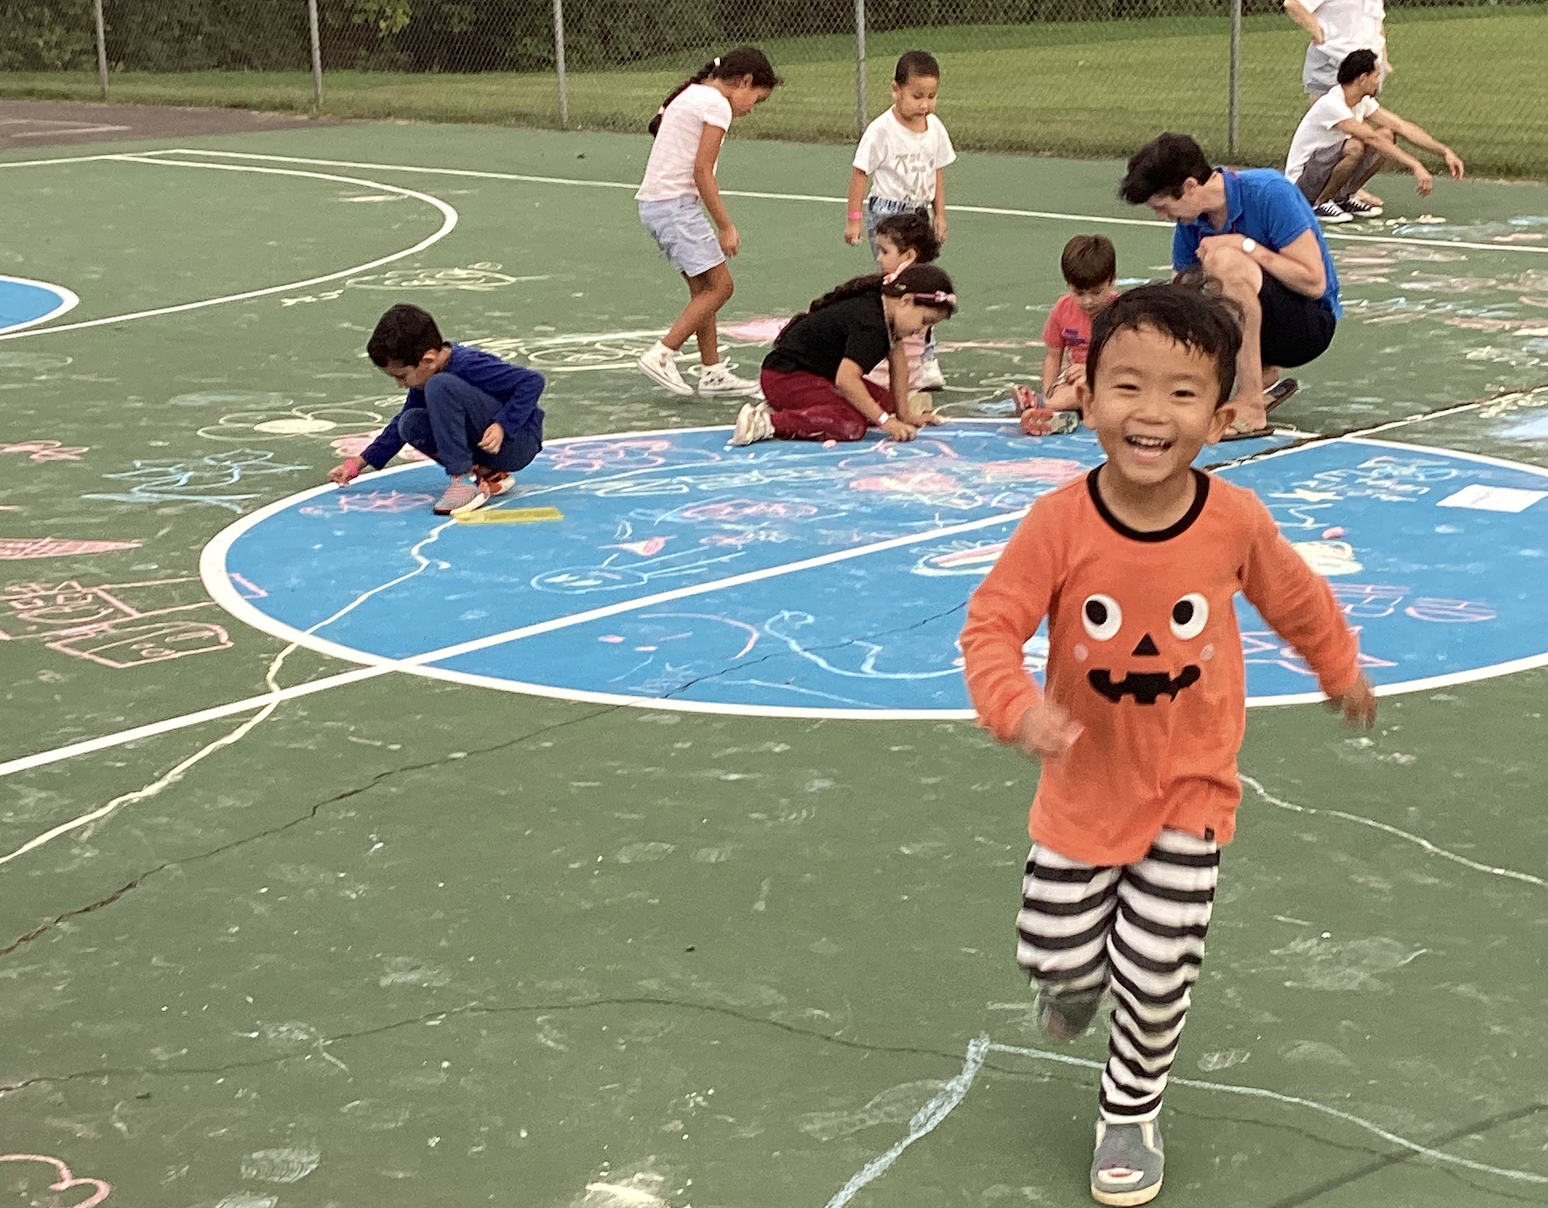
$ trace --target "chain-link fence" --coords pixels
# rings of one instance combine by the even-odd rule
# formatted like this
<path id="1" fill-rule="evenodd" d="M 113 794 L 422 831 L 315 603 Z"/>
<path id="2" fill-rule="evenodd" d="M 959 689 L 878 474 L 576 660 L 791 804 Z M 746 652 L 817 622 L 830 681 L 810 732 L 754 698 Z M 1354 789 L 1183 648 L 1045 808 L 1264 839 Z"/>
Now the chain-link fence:
<path id="1" fill-rule="evenodd" d="M 758 137 L 842 141 L 887 105 L 893 61 L 904 48 L 928 48 L 943 64 L 939 112 L 960 147 L 1121 157 L 1163 128 L 1191 131 L 1213 154 L 1245 163 L 1279 163 L 1305 103 L 1299 74 L 1308 36 L 1271 0 L 673 0 L 180 0 L 0 0 L 0 91 L 10 95 L 89 96 L 98 88 L 120 100 L 322 110 L 339 116 L 393 117 L 639 131 L 673 84 L 718 52 L 748 41 L 762 46 L 787 82 L 739 131 Z M 1394 70 L 1382 100 L 1453 147 L 1479 172 L 1548 177 L 1548 5 L 1537 3 L 1438 4 L 1390 0 L 1385 25 Z"/>

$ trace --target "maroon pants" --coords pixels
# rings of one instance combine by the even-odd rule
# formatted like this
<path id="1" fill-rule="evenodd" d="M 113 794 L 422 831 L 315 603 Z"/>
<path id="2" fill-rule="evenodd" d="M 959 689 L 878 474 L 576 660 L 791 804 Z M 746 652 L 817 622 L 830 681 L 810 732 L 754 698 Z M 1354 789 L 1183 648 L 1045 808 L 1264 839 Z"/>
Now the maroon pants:
<path id="1" fill-rule="evenodd" d="M 838 390 L 833 381 L 806 371 L 780 372 L 763 369 L 760 375 L 760 384 L 767 402 L 773 413 L 771 417 L 775 434 L 786 439 L 857 441 L 863 438 L 870 422 Z M 896 409 L 889 389 L 863 379 L 863 384 L 874 400 L 889 414 Z"/>

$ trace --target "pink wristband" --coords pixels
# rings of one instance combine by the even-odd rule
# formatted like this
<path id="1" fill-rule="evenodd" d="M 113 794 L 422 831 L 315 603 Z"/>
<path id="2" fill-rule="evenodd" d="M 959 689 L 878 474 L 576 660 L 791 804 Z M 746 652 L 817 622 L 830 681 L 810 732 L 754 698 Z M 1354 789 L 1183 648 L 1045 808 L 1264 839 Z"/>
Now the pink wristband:
<path id="1" fill-rule="evenodd" d="M 848 220 L 860 220 L 863 216 L 863 212 L 857 209 L 848 211 Z"/>

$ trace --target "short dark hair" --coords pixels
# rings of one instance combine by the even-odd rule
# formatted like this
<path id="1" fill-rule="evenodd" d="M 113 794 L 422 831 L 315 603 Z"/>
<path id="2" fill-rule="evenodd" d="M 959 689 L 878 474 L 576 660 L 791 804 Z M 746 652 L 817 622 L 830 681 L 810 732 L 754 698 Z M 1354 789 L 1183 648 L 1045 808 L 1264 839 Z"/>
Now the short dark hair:
<path id="1" fill-rule="evenodd" d="M 1128 162 L 1126 173 L 1119 187 L 1119 198 L 1131 204 L 1142 205 L 1158 193 L 1175 198 L 1181 198 L 1186 180 L 1193 179 L 1202 184 L 1209 180 L 1214 170 L 1196 141 L 1189 135 L 1168 132 L 1162 134 L 1135 153 Z"/>
<path id="2" fill-rule="evenodd" d="M 1094 390 L 1099 374 L 1099 367 L 1106 344 L 1118 332 L 1152 329 L 1189 349 L 1214 359 L 1220 391 L 1216 407 L 1228 400 L 1233 385 L 1242 336 L 1240 309 L 1228 298 L 1182 283 L 1144 285 L 1122 294 L 1094 317 L 1086 362 L 1088 382 Z"/>
<path id="3" fill-rule="evenodd" d="M 382 315 L 367 342 L 367 355 L 377 367 L 386 367 L 391 361 L 406 366 L 416 365 L 426 352 L 440 349 L 446 344 L 431 314 L 420 307 L 400 302 L 392 306 Z"/>
<path id="4" fill-rule="evenodd" d="M 1341 85 L 1351 84 L 1357 79 L 1376 70 L 1378 60 L 1375 52 L 1369 49 L 1358 49 L 1345 56 L 1337 71 L 1337 82 Z"/>
<path id="5" fill-rule="evenodd" d="M 906 84 L 911 77 L 922 77 L 939 79 L 941 74 L 939 64 L 935 57 L 928 52 L 919 50 L 910 50 L 901 55 L 895 67 L 894 82 L 900 85 Z"/>
<path id="6" fill-rule="evenodd" d="M 1060 265 L 1063 278 L 1072 289 L 1089 290 L 1115 280 L 1117 273 L 1115 248 L 1111 240 L 1101 235 L 1078 235 L 1067 241 L 1061 256 Z"/>
<path id="7" fill-rule="evenodd" d="M 902 251 L 914 251 L 917 263 L 930 263 L 938 257 L 941 245 L 930 220 L 918 213 L 906 212 L 887 216 L 877 223 L 875 230 L 877 236 L 887 236 Z"/>

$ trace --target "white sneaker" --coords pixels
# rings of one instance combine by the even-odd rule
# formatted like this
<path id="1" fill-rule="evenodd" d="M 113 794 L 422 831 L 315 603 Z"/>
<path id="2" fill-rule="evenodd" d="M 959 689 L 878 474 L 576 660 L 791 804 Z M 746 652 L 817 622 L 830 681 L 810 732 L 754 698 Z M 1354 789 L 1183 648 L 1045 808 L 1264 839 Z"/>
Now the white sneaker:
<path id="1" fill-rule="evenodd" d="M 746 403 L 741 409 L 736 419 L 734 431 L 729 443 L 734 446 L 744 446 L 772 438 L 775 434 L 772 422 L 772 410 L 766 402 Z"/>
<path id="2" fill-rule="evenodd" d="M 922 391 L 932 392 L 944 389 L 945 385 L 945 380 L 939 365 L 938 359 L 927 350 L 927 354 L 919 361 L 916 389 Z"/>
<path id="3" fill-rule="evenodd" d="M 749 396 L 762 397 L 761 389 L 758 382 L 740 377 L 733 373 L 725 363 L 721 362 L 704 367 L 699 381 L 697 393 L 704 397 L 729 396 Z"/>
<path id="4" fill-rule="evenodd" d="M 1321 223 L 1330 225 L 1346 223 L 1353 220 L 1352 215 L 1347 212 L 1336 202 L 1330 200 L 1319 204 L 1314 207 L 1314 214 Z"/>
<path id="5" fill-rule="evenodd" d="M 676 365 L 676 354 L 659 340 L 637 359 L 637 367 L 653 381 L 670 392 L 681 395 L 693 395 L 693 388 L 684 381 Z"/>

